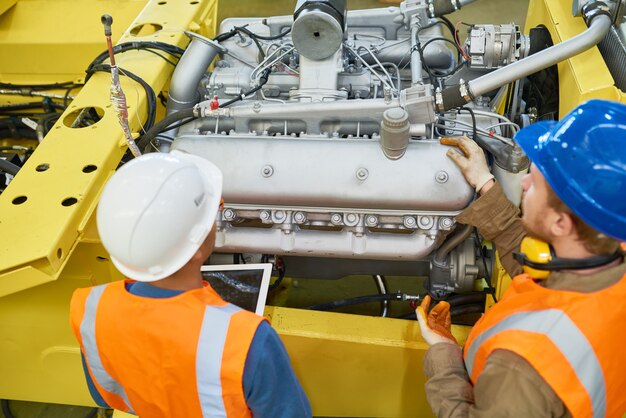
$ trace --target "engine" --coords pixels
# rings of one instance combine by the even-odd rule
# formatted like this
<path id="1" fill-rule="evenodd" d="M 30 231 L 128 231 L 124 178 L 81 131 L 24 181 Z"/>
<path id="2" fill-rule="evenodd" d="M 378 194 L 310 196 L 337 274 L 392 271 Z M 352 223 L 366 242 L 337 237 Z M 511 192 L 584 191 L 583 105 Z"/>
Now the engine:
<path id="1" fill-rule="evenodd" d="M 167 109 L 168 115 L 181 114 L 181 122 L 155 137 L 152 144 L 163 152 L 175 148 L 209 159 L 223 170 L 225 208 L 218 223 L 216 251 L 227 254 L 246 254 L 253 259 L 281 257 L 291 277 L 328 278 L 352 274 L 429 276 L 427 290 L 438 297 L 471 291 L 477 278 L 490 276 L 490 264 L 483 259 L 480 242 L 473 229 L 456 223 L 455 218 L 476 196 L 446 152 L 448 148 L 439 144 L 439 137 L 466 135 L 484 147 L 495 176 L 512 202 L 519 204 L 522 195 L 518 180 L 528 170 L 528 161 L 512 138 L 518 128 L 537 119 L 537 108 L 524 108 L 522 76 L 549 66 L 545 62 L 517 71 L 532 51 L 530 39 L 513 24 L 460 26 L 468 32 L 465 44 L 458 43 L 457 28 L 441 17 L 470 1 L 448 0 L 408 0 L 395 7 L 348 11 L 344 0 L 299 0 L 293 15 L 263 18 L 232 18 L 221 22 L 220 35 L 213 40 L 188 32 L 191 41 L 172 78 Z M 495 111 L 504 107 L 507 117 Z"/>

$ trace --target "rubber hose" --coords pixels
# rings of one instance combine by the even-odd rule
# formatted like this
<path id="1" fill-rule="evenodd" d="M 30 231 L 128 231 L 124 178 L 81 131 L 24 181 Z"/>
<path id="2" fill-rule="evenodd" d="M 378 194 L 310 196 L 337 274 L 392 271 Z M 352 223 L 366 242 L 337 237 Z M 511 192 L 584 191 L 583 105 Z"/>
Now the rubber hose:
<path id="1" fill-rule="evenodd" d="M 20 168 L 20 167 L 4 159 L 0 158 L 0 171 L 10 174 L 14 176 L 19 172 Z"/>
<path id="2" fill-rule="evenodd" d="M 194 112 L 194 108 L 189 108 L 171 114 L 167 116 L 163 119 L 157 123 L 144 134 L 141 138 L 137 144 L 140 150 L 142 150 L 160 133 L 168 128 L 169 126 L 178 121 L 192 117 L 195 117 Z"/>
<path id="3" fill-rule="evenodd" d="M 392 294 L 381 294 L 362 296 L 346 299 L 331 302 L 322 304 L 315 305 L 305 308 L 309 310 L 316 310 L 323 311 L 341 308 L 344 307 L 372 302 L 378 302 L 388 300 L 402 300 L 402 293 L 394 293 Z"/>

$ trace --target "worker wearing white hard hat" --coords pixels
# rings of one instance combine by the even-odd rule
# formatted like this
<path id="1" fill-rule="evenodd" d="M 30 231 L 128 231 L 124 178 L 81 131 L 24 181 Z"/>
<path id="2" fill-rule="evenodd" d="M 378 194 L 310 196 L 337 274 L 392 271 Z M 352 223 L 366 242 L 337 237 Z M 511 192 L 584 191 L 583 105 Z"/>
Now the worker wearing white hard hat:
<path id="1" fill-rule="evenodd" d="M 97 224 L 102 242 L 117 269 L 130 279 L 76 291 L 71 302 L 71 325 L 81 346 L 89 391 L 97 404 L 148 417 L 311 417 L 310 405 L 292 369 L 286 352 L 277 334 L 263 318 L 226 302 L 202 278 L 201 267 L 213 251 L 215 239 L 215 220 L 219 213 L 222 191 L 222 174 L 216 166 L 201 157 L 175 151 L 169 154 L 147 154 L 130 161 L 114 174 L 103 190 L 97 213 Z"/>

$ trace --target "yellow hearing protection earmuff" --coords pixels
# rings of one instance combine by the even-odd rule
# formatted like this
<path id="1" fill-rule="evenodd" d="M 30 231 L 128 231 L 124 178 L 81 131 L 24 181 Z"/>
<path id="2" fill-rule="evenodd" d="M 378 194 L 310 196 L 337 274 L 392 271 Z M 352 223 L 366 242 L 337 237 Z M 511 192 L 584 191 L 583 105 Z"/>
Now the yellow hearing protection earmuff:
<path id="1" fill-rule="evenodd" d="M 514 258 L 522 265 L 524 272 L 536 279 L 546 279 L 553 270 L 573 270 L 588 269 L 602 266 L 611 262 L 623 256 L 623 252 L 619 249 L 612 254 L 595 256 L 582 259 L 560 258 L 555 256 L 553 248 L 547 243 L 538 239 L 527 236 L 522 241 L 520 248 L 520 252 L 513 253 Z"/>

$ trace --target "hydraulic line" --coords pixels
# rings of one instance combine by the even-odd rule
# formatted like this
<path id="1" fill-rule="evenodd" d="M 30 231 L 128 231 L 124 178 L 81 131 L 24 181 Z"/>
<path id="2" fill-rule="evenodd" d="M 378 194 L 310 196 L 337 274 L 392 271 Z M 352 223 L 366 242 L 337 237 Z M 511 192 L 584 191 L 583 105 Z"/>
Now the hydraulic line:
<path id="1" fill-rule="evenodd" d="M 372 302 L 389 301 L 395 300 L 398 301 L 410 301 L 408 300 L 416 301 L 419 297 L 414 295 L 410 295 L 403 293 L 389 293 L 385 294 L 381 294 L 360 296 L 326 303 L 310 306 L 304 309 L 325 311 L 350 306 Z"/>
<path id="2" fill-rule="evenodd" d="M 380 294 L 383 295 L 387 294 L 387 287 L 385 277 L 381 275 L 373 275 L 376 284 Z M 381 303 L 381 317 L 388 317 L 389 300 L 382 300 Z"/>

